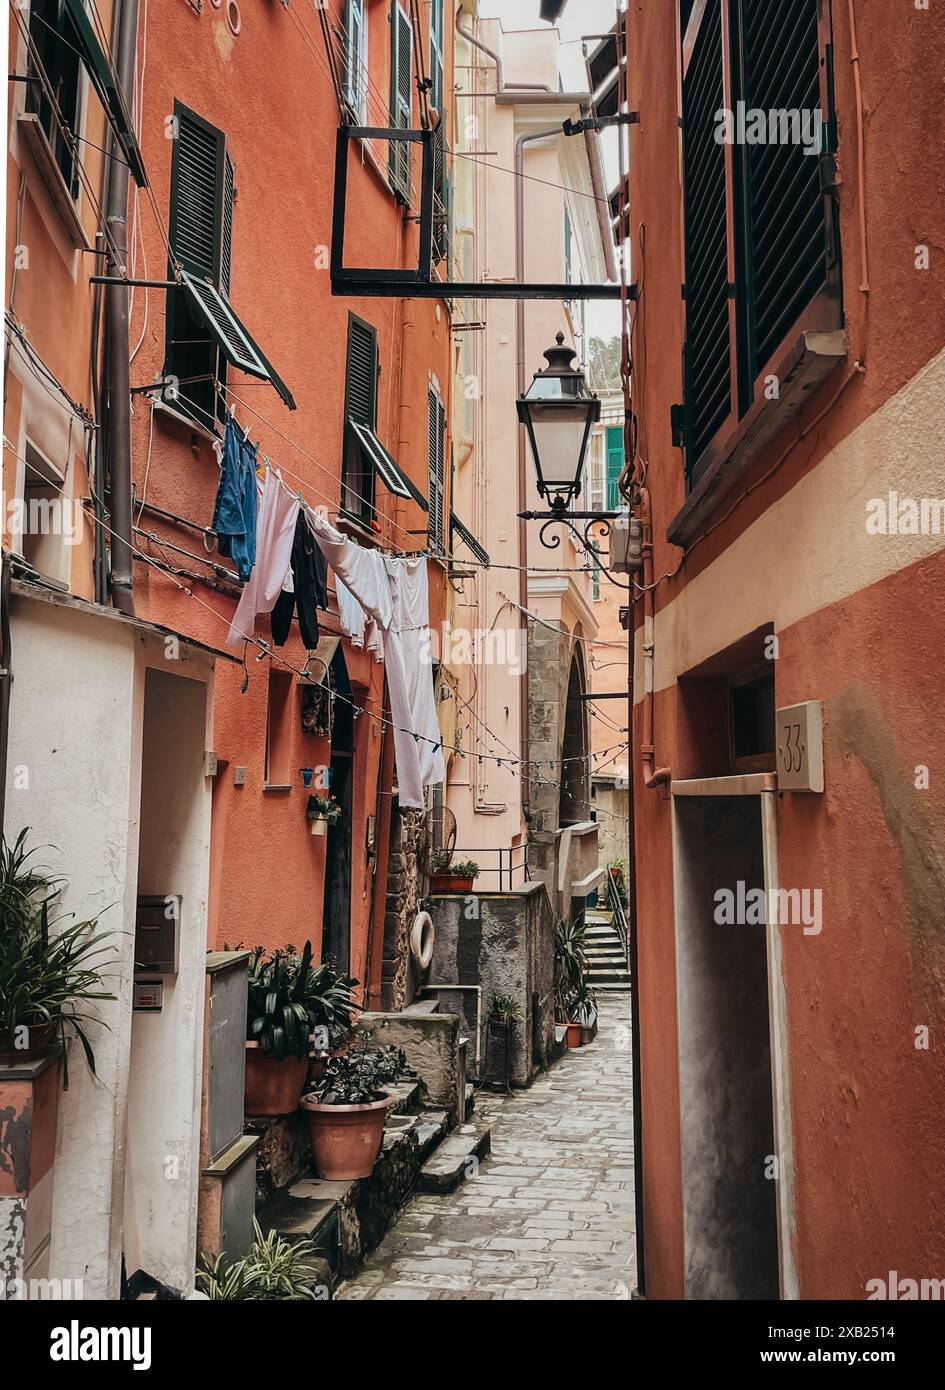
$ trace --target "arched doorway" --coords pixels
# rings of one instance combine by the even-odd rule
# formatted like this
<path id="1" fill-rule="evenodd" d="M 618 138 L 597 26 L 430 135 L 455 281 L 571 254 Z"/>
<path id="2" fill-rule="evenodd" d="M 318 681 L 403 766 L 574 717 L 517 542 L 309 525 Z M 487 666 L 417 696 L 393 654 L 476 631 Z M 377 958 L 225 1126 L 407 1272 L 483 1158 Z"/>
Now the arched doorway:
<path id="1" fill-rule="evenodd" d="M 585 688 L 584 673 L 579 654 L 575 653 L 571 662 L 566 700 L 562 749 L 562 765 L 560 772 L 559 824 L 564 827 L 589 819 L 589 794 L 587 720 L 586 703 L 582 698 Z"/>
<path id="2" fill-rule="evenodd" d="M 350 682 L 342 648 L 340 643 L 330 664 L 328 677 L 331 688 L 339 698 L 333 700 L 333 713 L 330 768 L 330 790 L 341 807 L 341 818 L 328 829 L 324 883 L 322 959 L 331 957 L 343 973 L 350 974 L 350 946 L 354 716 Z"/>

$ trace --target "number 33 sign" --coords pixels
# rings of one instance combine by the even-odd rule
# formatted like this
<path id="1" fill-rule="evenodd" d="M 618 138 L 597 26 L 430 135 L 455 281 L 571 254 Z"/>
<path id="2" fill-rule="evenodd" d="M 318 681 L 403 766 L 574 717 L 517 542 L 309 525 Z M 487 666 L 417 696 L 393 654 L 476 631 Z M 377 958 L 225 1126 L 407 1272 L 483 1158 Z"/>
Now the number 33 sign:
<path id="1" fill-rule="evenodd" d="M 823 752 L 823 726 L 822 703 L 817 700 L 779 709 L 776 713 L 778 782 L 780 790 L 824 792 Z"/>

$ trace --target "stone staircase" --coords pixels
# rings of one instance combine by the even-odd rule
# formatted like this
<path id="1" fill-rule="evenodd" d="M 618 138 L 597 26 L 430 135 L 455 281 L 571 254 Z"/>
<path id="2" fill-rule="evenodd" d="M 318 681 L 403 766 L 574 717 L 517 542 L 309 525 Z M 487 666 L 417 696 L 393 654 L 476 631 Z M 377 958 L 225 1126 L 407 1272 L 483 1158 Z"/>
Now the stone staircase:
<path id="1" fill-rule="evenodd" d="M 586 915 L 586 953 L 590 967 L 588 981 L 592 989 L 599 994 L 614 994 L 630 992 L 630 977 L 626 964 L 626 957 L 617 931 L 613 923 L 613 912 L 603 909 L 589 909 Z"/>

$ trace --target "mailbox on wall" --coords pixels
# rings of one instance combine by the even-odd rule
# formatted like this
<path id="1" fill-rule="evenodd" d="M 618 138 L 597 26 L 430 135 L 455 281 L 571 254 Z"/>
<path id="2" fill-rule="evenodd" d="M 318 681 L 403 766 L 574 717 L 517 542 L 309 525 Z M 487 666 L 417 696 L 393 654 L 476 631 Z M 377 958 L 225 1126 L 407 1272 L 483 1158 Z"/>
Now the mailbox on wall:
<path id="1" fill-rule="evenodd" d="M 178 971 L 181 897 L 173 895 L 139 896 L 137 902 L 135 928 L 135 973 L 176 975 Z"/>

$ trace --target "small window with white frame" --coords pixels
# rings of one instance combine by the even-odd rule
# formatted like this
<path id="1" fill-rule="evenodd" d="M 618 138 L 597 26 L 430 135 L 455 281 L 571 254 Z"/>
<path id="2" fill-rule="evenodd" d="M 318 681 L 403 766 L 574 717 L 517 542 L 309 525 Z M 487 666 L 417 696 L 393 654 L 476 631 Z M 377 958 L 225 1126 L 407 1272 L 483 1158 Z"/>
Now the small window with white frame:
<path id="1" fill-rule="evenodd" d="M 27 436 L 20 474 L 21 479 L 11 524 L 12 548 L 32 570 L 45 579 L 65 588 L 69 587 L 71 576 L 71 549 L 78 541 L 80 520 L 69 496 L 64 472 Z"/>
<path id="2" fill-rule="evenodd" d="M 369 20 L 367 0 L 345 0 L 344 67 L 345 99 L 351 113 L 357 122 L 363 125 L 370 124 L 368 112 L 369 104 L 368 47 Z"/>

